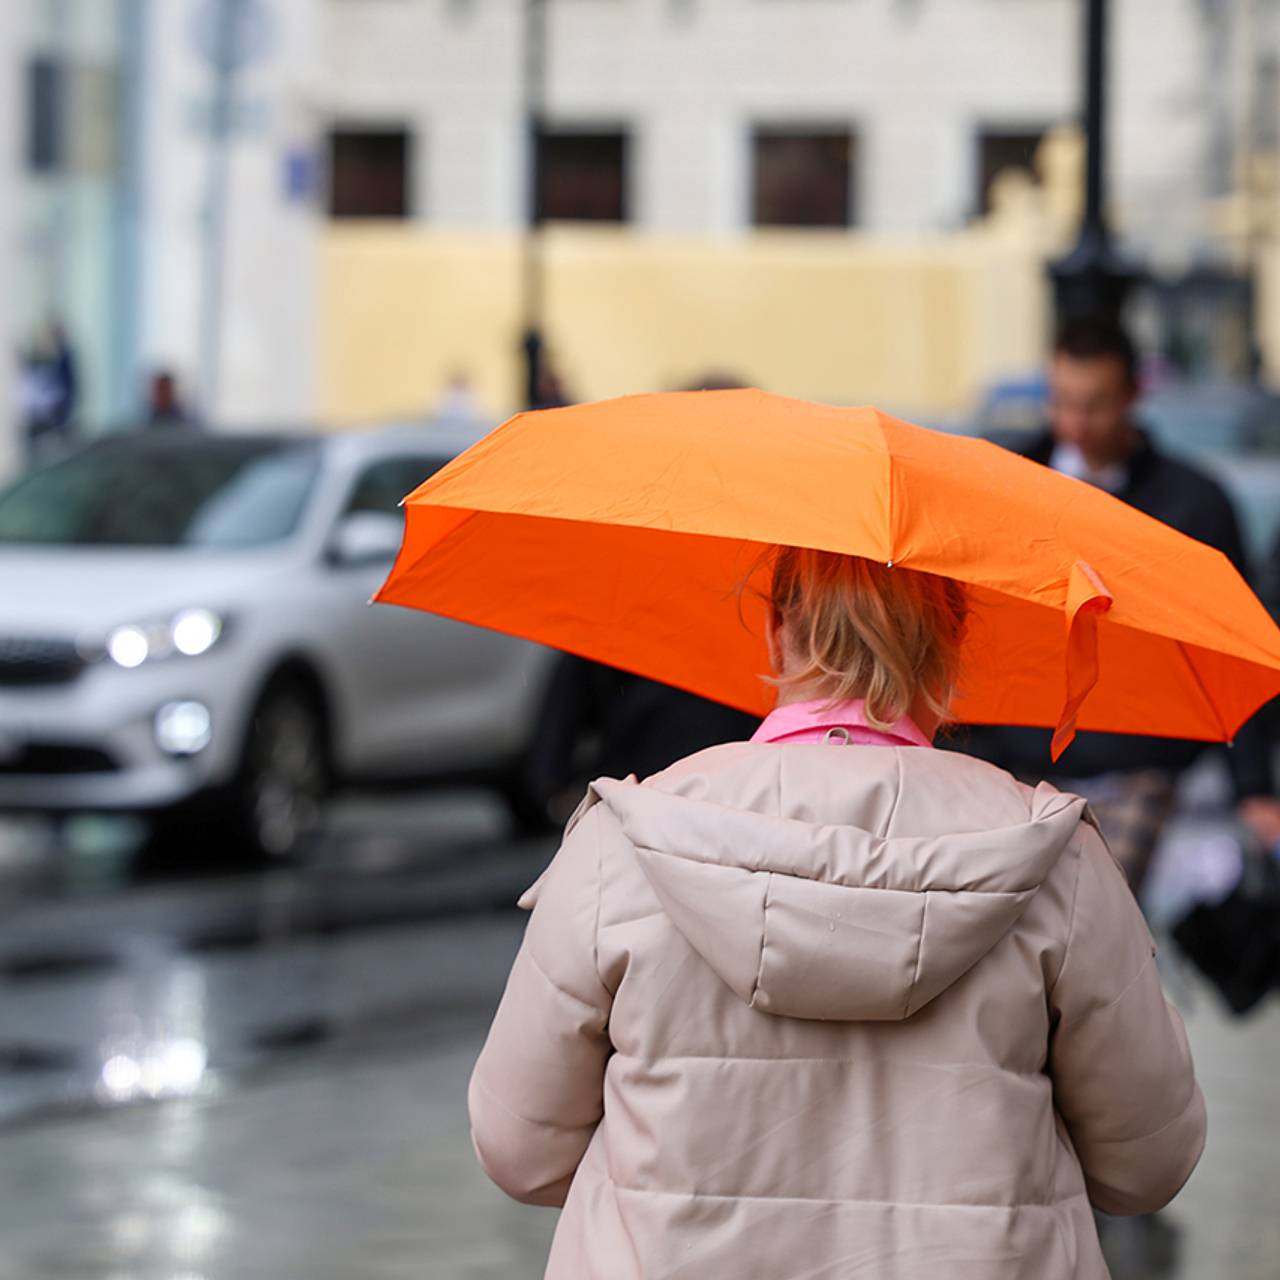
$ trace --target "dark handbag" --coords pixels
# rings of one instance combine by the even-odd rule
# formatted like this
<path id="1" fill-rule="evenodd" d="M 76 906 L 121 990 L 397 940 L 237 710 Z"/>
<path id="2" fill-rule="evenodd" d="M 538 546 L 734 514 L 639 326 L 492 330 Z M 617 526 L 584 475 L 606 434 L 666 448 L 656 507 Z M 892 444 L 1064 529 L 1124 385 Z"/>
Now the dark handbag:
<path id="1" fill-rule="evenodd" d="M 1253 1009 L 1273 987 L 1280 986 L 1280 862 L 1271 854 L 1245 855 L 1241 880 L 1226 897 L 1214 904 L 1199 903 L 1172 928 L 1173 939 L 1188 958 L 1216 988 L 1234 1014 L 1242 1015 Z"/>

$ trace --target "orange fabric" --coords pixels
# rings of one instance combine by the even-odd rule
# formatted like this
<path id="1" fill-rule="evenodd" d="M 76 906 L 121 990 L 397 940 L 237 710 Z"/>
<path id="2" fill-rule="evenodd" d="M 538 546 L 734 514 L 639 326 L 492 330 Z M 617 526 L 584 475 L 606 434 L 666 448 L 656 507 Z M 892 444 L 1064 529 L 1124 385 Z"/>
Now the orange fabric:
<path id="1" fill-rule="evenodd" d="M 967 584 L 974 604 L 955 713 L 961 720 L 1057 727 L 1060 751 L 1077 728 L 1221 740 L 1280 689 L 1280 631 L 1225 557 L 1100 491 L 982 441 L 926 430 L 868 408 L 835 408 L 748 390 L 647 395 L 516 416 L 429 479 L 407 499 L 404 546 L 378 601 L 416 607 L 519 635 L 647 675 L 759 714 L 769 710 L 774 692 L 758 678 L 767 669 L 759 588 L 762 553 L 777 543 L 818 547 L 950 576 Z"/>
<path id="2" fill-rule="evenodd" d="M 1113 602 L 1111 594 L 1090 566 L 1078 560 L 1070 572 L 1067 594 L 1067 638 L 1065 676 L 1066 699 L 1051 742 L 1051 757 L 1055 764 L 1074 737 L 1078 712 L 1085 699 L 1097 683 L 1099 675 L 1097 628 L 1097 615 L 1109 610 Z"/>

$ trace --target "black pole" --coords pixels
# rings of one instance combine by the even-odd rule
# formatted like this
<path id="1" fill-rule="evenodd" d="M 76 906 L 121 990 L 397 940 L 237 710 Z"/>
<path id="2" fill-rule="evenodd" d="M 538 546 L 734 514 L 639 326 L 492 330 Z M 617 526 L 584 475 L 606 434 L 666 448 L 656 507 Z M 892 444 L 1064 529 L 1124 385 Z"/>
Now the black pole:
<path id="1" fill-rule="evenodd" d="M 1104 216 L 1104 204 L 1106 136 L 1105 127 L 1106 64 L 1107 44 L 1106 36 L 1107 0 L 1086 0 L 1084 90 L 1084 124 L 1086 143 L 1085 205 L 1083 221 L 1085 234 L 1094 234 L 1106 242 L 1110 239 Z"/>
<path id="2" fill-rule="evenodd" d="M 1119 320 L 1128 292 L 1141 275 L 1134 266 L 1121 258 L 1114 248 L 1106 216 L 1106 120 L 1108 0 L 1081 0 L 1084 21 L 1083 44 L 1083 90 L 1082 119 L 1086 143 L 1084 210 L 1076 244 L 1066 256 L 1050 264 L 1058 323 L 1082 314 Z"/>
<path id="3" fill-rule="evenodd" d="M 546 0 L 525 0 L 523 102 L 525 133 L 525 198 L 521 291 L 522 348 L 525 378 L 525 403 L 532 408 L 542 399 L 544 275 L 539 184 L 539 148 L 543 130 L 545 106 L 547 28 Z"/>

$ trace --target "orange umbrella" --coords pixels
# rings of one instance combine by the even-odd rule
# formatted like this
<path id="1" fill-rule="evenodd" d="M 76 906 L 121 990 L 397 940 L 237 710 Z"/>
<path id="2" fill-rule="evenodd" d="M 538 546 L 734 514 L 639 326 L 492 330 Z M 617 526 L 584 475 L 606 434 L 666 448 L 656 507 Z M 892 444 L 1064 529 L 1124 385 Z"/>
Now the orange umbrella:
<path id="1" fill-rule="evenodd" d="M 533 639 L 762 714 L 771 706 L 761 604 L 755 592 L 738 590 L 770 545 L 797 545 L 856 555 L 955 578 L 967 585 L 973 606 L 955 712 L 960 721 L 1054 727 L 1055 760 L 1079 728 L 1225 741 L 1258 707 L 1280 691 L 1280 631 L 1226 557 L 1106 494 L 986 442 L 925 430 L 870 408 L 835 408 L 749 390 L 645 395 L 515 416 L 410 494 L 403 547 L 378 601 L 411 606 Z"/>

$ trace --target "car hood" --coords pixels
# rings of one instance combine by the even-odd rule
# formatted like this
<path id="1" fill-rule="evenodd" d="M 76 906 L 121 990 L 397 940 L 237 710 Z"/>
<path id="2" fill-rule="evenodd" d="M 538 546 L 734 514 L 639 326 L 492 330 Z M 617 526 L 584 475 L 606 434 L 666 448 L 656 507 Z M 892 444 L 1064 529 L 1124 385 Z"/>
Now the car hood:
<path id="1" fill-rule="evenodd" d="M 79 639 L 99 639 L 113 627 L 126 622 L 145 622 L 191 606 L 231 611 L 251 590 L 256 581 L 279 572 L 288 562 L 278 549 L 228 552 L 134 550 L 125 548 L 0 548 L 0 632 L 12 635 L 55 636 Z"/>

